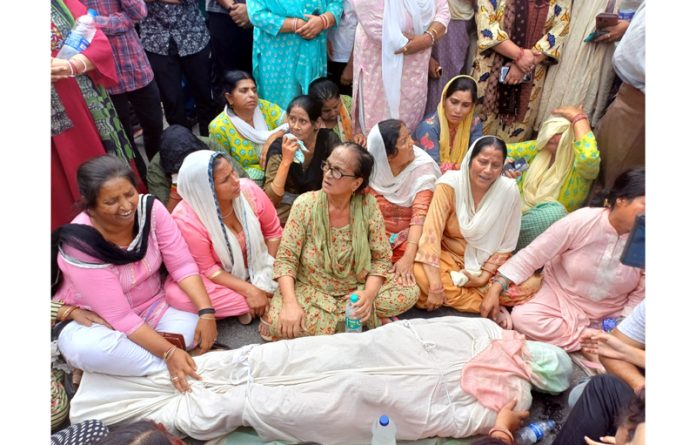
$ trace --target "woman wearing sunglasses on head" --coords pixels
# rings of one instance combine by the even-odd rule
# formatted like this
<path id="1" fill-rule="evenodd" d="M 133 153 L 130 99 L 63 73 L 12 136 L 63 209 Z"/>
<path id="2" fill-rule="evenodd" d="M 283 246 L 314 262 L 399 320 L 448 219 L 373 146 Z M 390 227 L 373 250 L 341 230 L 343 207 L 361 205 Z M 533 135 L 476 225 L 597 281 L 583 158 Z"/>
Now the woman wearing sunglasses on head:
<path id="1" fill-rule="evenodd" d="M 321 165 L 324 173 L 321 190 L 306 193 L 297 198 L 292 207 L 274 265 L 274 278 L 278 281 L 279 289 L 272 298 L 269 310 L 261 320 L 261 336 L 267 340 L 324 334 L 333 334 L 343 322 L 346 299 L 352 294 L 358 294 L 359 300 L 355 305 L 356 313 L 368 327 L 380 326 L 382 318 L 393 317 L 406 311 L 415 304 L 419 292 L 417 286 L 402 286 L 397 284 L 391 270 L 391 250 L 385 231 L 384 222 L 378 205 L 374 197 L 363 193 L 371 174 L 374 160 L 368 152 L 355 143 L 344 143 L 337 146 Z"/>

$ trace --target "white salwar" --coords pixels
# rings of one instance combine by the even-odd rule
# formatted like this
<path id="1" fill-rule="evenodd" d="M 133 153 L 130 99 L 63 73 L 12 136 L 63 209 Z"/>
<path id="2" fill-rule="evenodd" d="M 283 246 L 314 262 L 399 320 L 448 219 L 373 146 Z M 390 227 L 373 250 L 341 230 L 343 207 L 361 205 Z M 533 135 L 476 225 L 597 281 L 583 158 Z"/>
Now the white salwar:
<path id="1" fill-rule="evenodd" d="M 211 352 L 194 358 L 203 381 L 189 380 L 193 391 L 183 394 L 176 391 L 166 370 L 148 377 L 130 378 L 85 372 L 77 393 L 71 402 L 70 418 L 73 423 L 96 418 L 108 424 L 147 418 L 164 424 L 170 431 L 182 433 L 200 440 L 208 440 L 222 436 L 241 426 L 252 426 L 263 440 L 313 441 L 323 444 L 368 444 L 371 440 L 371 426 L 374 419 L 386 413 L 396 423 L 398 440 L 413 440 L 430 437 L 464 437 L 486 433 L 495 424 L 496 412 L 483 406 L 475 397 L 463 391 L 460 382 L 462 368 L 494 340 L 503 338 L 502 328 L 488 319 L 453 317 L 432 319 L 401 320 L 360 334 L 344 333 L 327 336 L 306 337 L 258 345 L 249 345 L 236 350 Z M 509 376 L 512 390 L 509 397 L 517 400 L 517 409 L 529 409 L 532 400 L 530 383 L 522 377 Z"/>

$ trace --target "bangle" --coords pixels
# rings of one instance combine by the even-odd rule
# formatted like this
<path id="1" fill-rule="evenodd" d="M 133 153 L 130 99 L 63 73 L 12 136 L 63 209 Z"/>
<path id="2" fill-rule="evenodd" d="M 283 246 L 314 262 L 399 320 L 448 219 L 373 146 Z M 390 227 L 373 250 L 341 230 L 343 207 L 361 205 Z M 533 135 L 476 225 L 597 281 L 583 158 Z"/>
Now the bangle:
<path id="1" fill-rule="evenodd" d="M 436 41 L 436 36 L 433 32 L 432 30 L 426 30 L 425 33 L 431 37 L 432 41 L 431 47 L 435 45 Z"/>
<path id="2" fill-rule="evenodd" d="M 487 272 L 491 274 L 491 276 L 495 276 L 497 271 L 495 270 L 492 271 L 487 269 L 483 267 L 481 267 L 481 270 Z"/>
<path id="3" fill-rule="evenodd" d="M 297 29 L 298 18 L 294 18 L 293 31 L 293 33 L 296 33 Z"/>
<path id="4" fill-rule="evenodd" d="M 68 309 L 66 309 L 61 318 L 61 321 L 66 321 L 71 313 L 76 309 L 77 309 L 77 306 L 69 306 Z"/>
<path id="5" fill-rule="evenodd" d="M 208 278 L 212 280 L 214 278 L 223 273 L 223 269 L 218 269 L 217 271 L 208 277 Z"/>
<path id="6" fill-rule="evenodd" d="M 585 119 L 589 119 L 588 118 L 586 114 L 581 112 L 572 118 L 571 122 L 571 126 L 574 126 L 574 124 L 581 120 Z"/>
<path id="7" fill-rule="evenodd" d="M 172 346 L 171 348 L 164 353 L 162 358 L 166 363 L 168 360 L 173 354 L 177 348 L 176 346 Z"/>
<path id="8" fill-rule="evenodd" d="M 407 240 L 406 239 L 406 243 L 416 245 L 417 247 L 418 243 L 418 242 Z"/>
<path id="9" fill-rule="evenodd" d="M 515 59 L 514 60 L 515 64 L 519 64 L 519 60 L 524 56 L 524 48 L 520 47 L 519 49 L 520 49 L 519 53 Z"/>
<path id="10" fill-rule="evenodd" d="M 210 314 L 204 314 L 203 316 L 199 316 L 199 319 L 204 320 L 209 320 L 216 321 L 216 319 L 214 315 Z"/>
<path id="11" fill-rule="evenodd" d="M 323 25 L 323 29 L 328 29 L 329 27 L 329 21 L 327 17 L 323 14 L 322 13 L 319 17 L 321 18 Z"/>
<path id="12" fill-rule="evenodd" d="M 509 287 L 510 281 L 506 278 L 503 276 L 499 274 L 497 274 L 492 278 L 492 282 L 496 282 L 502 286 L 503 290 L 503 292 L 507 291 L 508 287 Z"/>
<path id="13" fill-rule="evenodd" d="M 74 58 L 69 60 L 71 63 L 73 59 L 74 59 L 80 62 L 82 64 L 83 68 L 83 69 L 80 73 L 76 68 L 76 73 L 79 74 L 84 74 L 87 70 L 87 66 L 85 62 L 80 58 Z"/>
<path id="14" fill-rule="evenodd" d="M 73 66 L 73 65 L 70 60 L 67 60 L 70 71 L 70 73 L 69 77 L 75 77 L 75 70 Z"/>
<path id="15" fill-rule="evenodd" d="M 198 314 L 199 316 L 207 314 L 212 314 L 214 315 L 216 311 L 215 310 L 213 307 L 208 307 L 206 308 L 205 308 L 198 310 Z"/>
<path id="16" fill-rule="evenodd" d="M 502 427 L 494 426 L 489 432 L 488 434 L 489 436 L 496 432 L 498 432 L 502 433 L 506 436 L 507 436 L 510 441 L 509 443 L 512 445 L 514 442 L 514 438 L 511 432 L 507 429 Z"/>

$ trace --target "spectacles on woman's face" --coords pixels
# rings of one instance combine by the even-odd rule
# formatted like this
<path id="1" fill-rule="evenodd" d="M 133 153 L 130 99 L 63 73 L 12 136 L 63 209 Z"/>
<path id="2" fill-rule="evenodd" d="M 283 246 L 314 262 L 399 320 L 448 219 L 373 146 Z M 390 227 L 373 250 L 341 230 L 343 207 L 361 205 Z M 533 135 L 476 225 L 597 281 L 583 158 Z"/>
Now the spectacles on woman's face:
<path id="1" fill-rule="evenodd" d="M 356 175 L 351 175 L 341 172 L 339 168 L 331 165 L 328 161 L 325 160 L 320 163 L 321 168 L 324 173 L 330 172 L 331 177 L 338 180 L 344 177 L 349 177 L 356 178 Z"/>

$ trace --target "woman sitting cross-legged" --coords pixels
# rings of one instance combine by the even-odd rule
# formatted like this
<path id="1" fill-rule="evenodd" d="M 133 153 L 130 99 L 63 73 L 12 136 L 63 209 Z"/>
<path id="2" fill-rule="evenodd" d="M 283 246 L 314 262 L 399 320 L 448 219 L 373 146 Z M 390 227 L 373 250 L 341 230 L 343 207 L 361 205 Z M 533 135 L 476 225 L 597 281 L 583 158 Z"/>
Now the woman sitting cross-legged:
<path id="1" fill-rule="evenodd" d="M 287 131 L 288 126 L 284 124 L 285 114 L 279 106 L 258 97 L 257 86 L 254 78 L 249 74 L 243 71 L 227 71 L 223 77 L 223 93 L 226 103 L 225 110 L 209 123 L 209 137 L 231 155 L 234 160 L 240 163 L 250 178 L 261 186 L 264 182 L 264 172 L 262 158 L 268 147 L 273 140 Z"/>
<path id="2" fill-rule="evenodd" d="M 265 313 L 269 299 L 278 286 L 273 280 L 273 260 L 280 242 L 282 230 L 273 205 L 263 191 L 249 179 L 239 179 L 226 154 L 207 150 L 203 150 L 188 155 L 181 166 L 178 176 L 178 190 L 183 199 L 174 210 L 172 214 L 201 272 L 204 284 L 218 318 L 240 316 L 241 323 L 248 324 L 253 316 L 260 316 Z M 165 285 L 168 303 L 179 309 L 191 312 L 196 309 L 173 280 L 168 279 Z"/>
<path id="3" fill-rule="evenodd" d="M 380 319 L 398 315 L 412 307 L 418 296 L 418 287 L 397 285 L 394 274 L 388 273 L 391 268 L 391 250 L 385 233 L 384 222 L 375 198 L 362 192 L 368 183 L 374 161 L 368 152 L 355 143 L 343 143 L 336 147 L 322 166 L 324 177 L 321 190 L 304 194 L 294 202 L 283 236 L 274 267 L 274 277 L 278 280 L 279 290 L 274 294 L 268 314 L 262 318 L 261 335 L 267 339 L 290 338 L 309 335 L 333 334 L 344 319 L 346 300 L 351 293 L 359 295 L 359 301 L 355 304 L 356 312 L 369 327 L 380 326 Z"/>
<path id="4" fill-rule="evenodd" d="M 414 145 L 407 128 L 401 120 L 390 119 L 381 122 L 372 129 L 368 136 L 368 150 L 374 157 L 375 163 L 367 192 L 375 197 L 382 213 L 392 251 L 393 270 L 403 284 L 415 284 L 413 273 L 413 265 L 427 212 L 440 171 L 436 162 L 421 149 Z"/>
<path id="5" fill-rule="evenodd" d="M 421 292 L 417 307 L 433 311 L 443 305 L 464 312 L 479 312 L 481 302 L 487 290 L 489 280 L 511 254 L 517 242 L 520 224 L 520 198 L 515 180 L 501 176 L 506 153 L 505 143 L 495 136 L 485 136 L 476 140 L 469 149 L 459 171 L 449 171 L 438 180 L 426 218 L 415 261 L 414 273 Z"/>
<path id="6" fill-rule="evenodd" d="M 275 206 L 282 225 L 287 219 L 293 202 L 299 195 L 308 191 L 319 190 L 322 185 L 322 176 L 321 163 L 328 157 L 330 150 L 340 143 L 340 139 L 331 129 L 321 128 L 321 103 L 309 96 L 303 95 L 295 98 L 291 101 L 287 109 L 287 113 L 290 133 L 274 140 L 268 151 L 267 157 L 264 190 Z"/>
<path id="7" fill-rule="evenodd" d="M 443 88 L 440 101 L 436 111 L 431 114 L 418 124 L 414 132 L 414 138 L 417 144 L 429 154 L 439 165 L 443 173 L 449 170 L 459 170 L 471 142 L 483 135 L 482 123 L 476 114 L 477 84 L 470 76 L 460 75 L 452 78 Z"/>
<path id="8" fill-rule="evenodd" d="M 202 351 L 209 350 L 216 338 L 217 332 L 213 309 L 195 263 L 177 226 L 161 202 L 150 195 L 139 195 L 135 188 L 135 177 L 125 162 L 110 156 L 101 156 L 81 164 L 76 177 L 85 210 L 70 223 L 54 231 L 52 242 L 55 251 L 53 269 L 56 292 L 53 298 L 69 305 L 93 311 L 112 326 L 113 330 L 99 323 L 86 326 L 76 323 L 67 324 L 58 336 L 58 347 L 69 365 L 86 371 L 125 376 L 145 376 L 168 368 L 173 385 L 182 392 L 189 389 L 188 376 L 199 379 L 194 362 L 189 354 L 168 341 L 159 332 L 182 334 L 188 350 L 198 345 Z M 168 307 L 160 276 L 162 262 L 182 293 L 190 298 L 199 315 Z"/>
<path id="9" fill-rule="evenodd" d="M 519 185 L 522 198 L 522 218 L 520 234 L 516 250 L 522 249 L 548 228 L 553 223 L 581 206 L 589 193 L 592 182 L 599 174 L 600 158 L 597 143 L 586 116 L 579 107 L 569 106 L 553 110 L 556 116 L 552 116 L 543 123 L 536 140 L 507 144 L 508 154 L 511 158 L 524 158 L 529 164 L 529 170 L 523 173 Z"/>
<path id="10" fill-rule="evenodd" d="M 612 190 L 607 193 L 605 208 L 581 208 L 558 221 L 526 247 L 517 253 L 500 268 L 481 306 L 481 315 L 489 318 L 498 313 L 499 295 L 511 283 L 521 283 L 537 269 L 544 267 L 542 286 L 530 301 L 514 307 L 512 313 L 512 327 L 532 340 L 548 342 L 570 351 L 580 350 L 582 333 L 592 324 L 606 317 L 627 316 L 644 297 L 644 270 L 621 264 L 620 259 L 636 216 L 645 213 L 645 172 L 642 168 L 624 172 L 616 181 Z"/>

